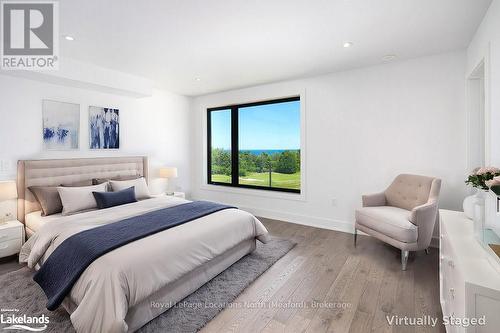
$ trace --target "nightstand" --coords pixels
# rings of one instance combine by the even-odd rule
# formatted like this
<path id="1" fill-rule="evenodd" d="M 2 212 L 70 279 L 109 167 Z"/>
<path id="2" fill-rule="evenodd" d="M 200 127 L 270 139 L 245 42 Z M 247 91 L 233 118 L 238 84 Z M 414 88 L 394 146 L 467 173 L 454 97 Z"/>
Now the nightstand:
<path id="1" fill-rule="evenodd" d="M 10 256 L 19 253 L 19 252 L 24 241 L 24 225 L 16 220 L 0 223 L 0 258 Z"/>

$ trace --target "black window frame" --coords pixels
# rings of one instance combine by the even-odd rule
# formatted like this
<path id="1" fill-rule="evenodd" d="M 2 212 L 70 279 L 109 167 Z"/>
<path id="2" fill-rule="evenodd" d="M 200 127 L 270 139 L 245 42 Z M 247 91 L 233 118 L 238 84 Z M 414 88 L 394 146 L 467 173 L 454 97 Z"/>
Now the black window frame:
<path id="1" fill-rule="evenodd" d="M 295 189 L 260 186 L 255 185 L 239 184 L 239 121 L 239 109 L 241 108 L 265 105 L 273 104 L 296 101 L 301 101 L 300 96 L 289 97 L 241 104 L 235 104 L 218 107 L 207 108 L 207 183 L 211 185 L 217 185 L 236 188 L 244 188 L 270 191 L 294 193 L 301 194 L 301 189 Z M 211 169 L 212 149 L 211 113 L 214 111 L 222 111 L 225 110 L 230 110 L 231 114 L 231 183 L 228 183 L 212 181 Z M 302 176 L 301 178 L 301 187 L 302 189 Z M 301 169 L 301 176 L 302 174 L 302 167 Z M 302 151 L 300 153 L 302 156 Z"/>

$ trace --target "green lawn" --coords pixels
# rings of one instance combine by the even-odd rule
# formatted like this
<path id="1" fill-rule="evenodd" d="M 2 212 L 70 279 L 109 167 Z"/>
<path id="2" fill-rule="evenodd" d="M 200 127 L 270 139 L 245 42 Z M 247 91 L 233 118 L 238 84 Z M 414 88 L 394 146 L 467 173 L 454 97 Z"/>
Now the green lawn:
<path id="1" fill-rule="evenodd" d="M 272 187 L 283 188 L 296 189 L 300 189 L 300 172 L 292 174 L 287 174 L 277 173 L 273 172 L 271 176 L 272 180 Z M 269 173 L 250 173 L 245 176 L 239 178 L 240 184 L 262 186 L 269 187 Z M 231 183 L 231 177 L 226 175 L 214 174 L 212 177 L 212 181 L 217 182 Z"/>

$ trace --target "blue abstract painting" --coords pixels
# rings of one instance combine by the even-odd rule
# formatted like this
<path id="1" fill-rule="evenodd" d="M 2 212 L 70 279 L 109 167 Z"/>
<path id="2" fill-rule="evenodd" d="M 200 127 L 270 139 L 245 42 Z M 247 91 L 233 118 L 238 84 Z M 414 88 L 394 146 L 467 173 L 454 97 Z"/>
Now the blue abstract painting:
<path id="1" fill-rule="evenodd" d="M 44 149 L 49 150 L 70 150 L 79 148 L 80 107 L 80 105 L 76 104 L 53 101 L 47 100 L 43 100 L 42 113 L 43 111 L 43 141 Z"/>
<path id="2" fill-rule="evenodd" d="M 119 134 L 120 130 L 119 121 L 119 109 L 89 106 L 89 127 L 90 149 L 120 149 L 120 138 Z"/>

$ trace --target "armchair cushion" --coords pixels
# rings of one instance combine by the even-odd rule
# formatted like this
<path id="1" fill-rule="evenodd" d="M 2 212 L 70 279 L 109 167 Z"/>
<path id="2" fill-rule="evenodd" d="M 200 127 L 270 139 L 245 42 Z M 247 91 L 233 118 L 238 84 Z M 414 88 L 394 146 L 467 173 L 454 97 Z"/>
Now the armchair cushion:
<path id="1" fill-rule="evenodd" d="M 396 207 L 386 206 L 382 206 L 378 207 L 366 207 L 356 210 L 356 224 L 359 224 L 385 235 L 398 241 L 406 243 L 413 243 L 417 242 L 418 232 L 418 227 L 409 221 L 410 211 Z"/>

